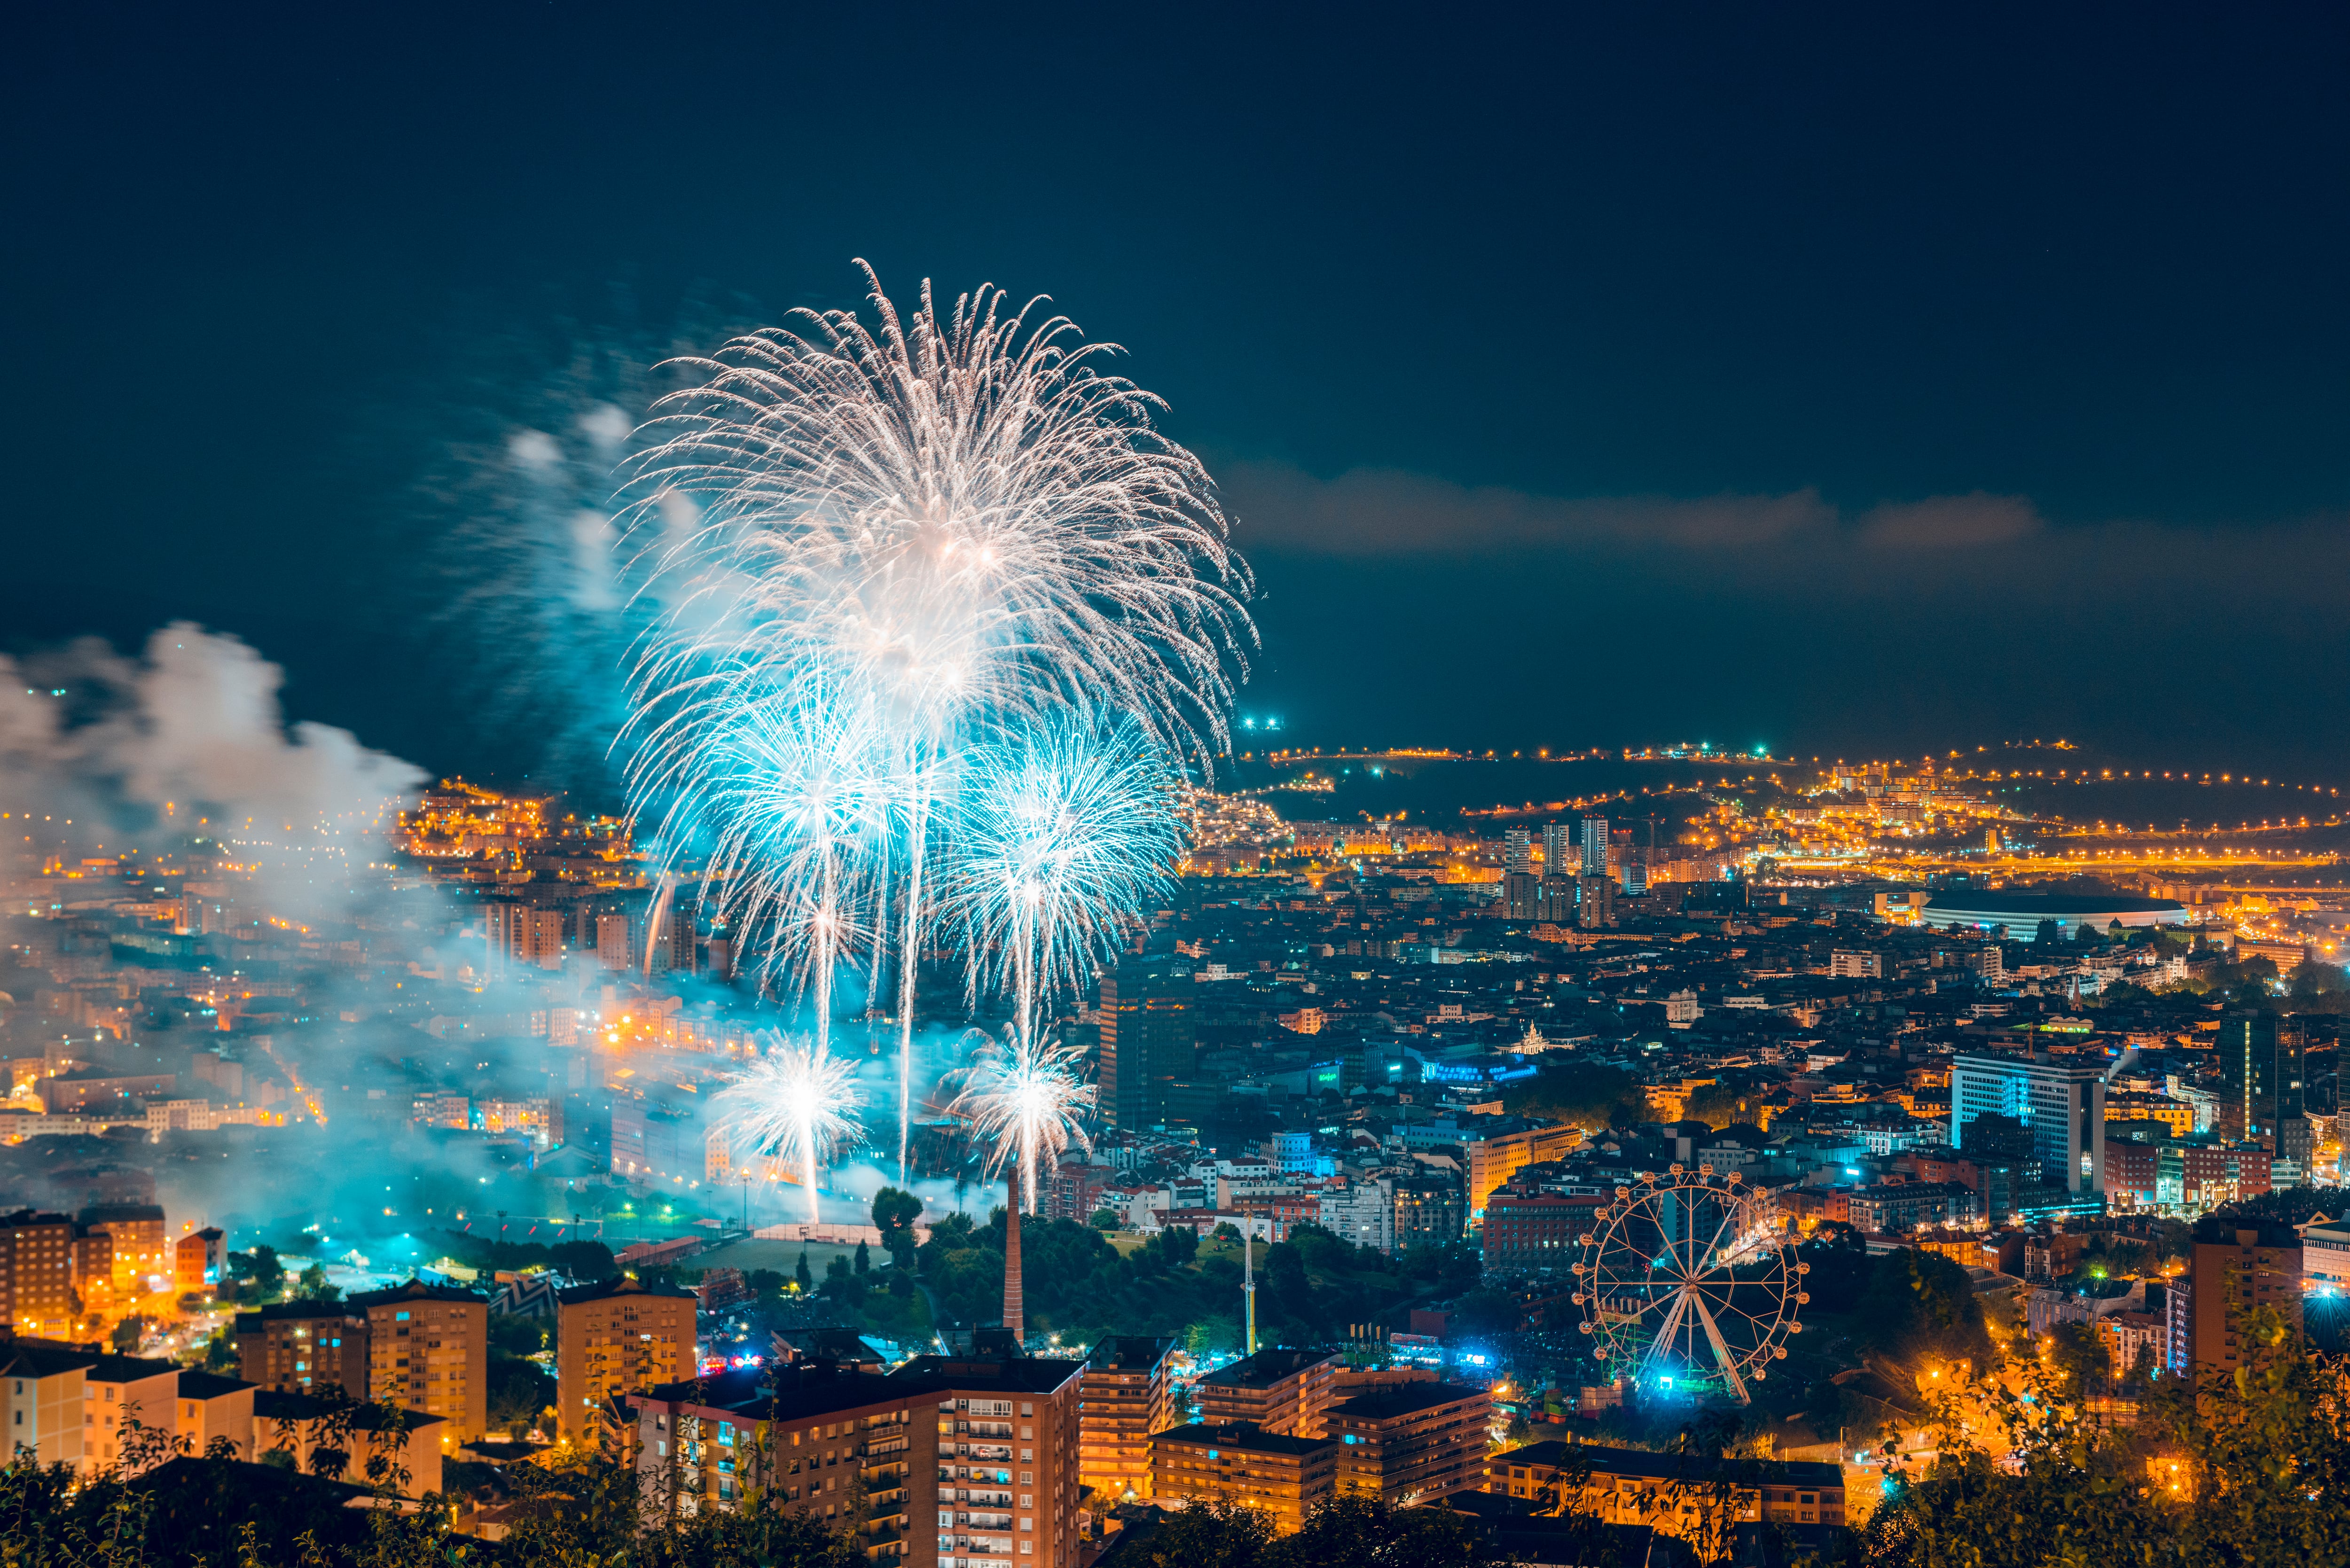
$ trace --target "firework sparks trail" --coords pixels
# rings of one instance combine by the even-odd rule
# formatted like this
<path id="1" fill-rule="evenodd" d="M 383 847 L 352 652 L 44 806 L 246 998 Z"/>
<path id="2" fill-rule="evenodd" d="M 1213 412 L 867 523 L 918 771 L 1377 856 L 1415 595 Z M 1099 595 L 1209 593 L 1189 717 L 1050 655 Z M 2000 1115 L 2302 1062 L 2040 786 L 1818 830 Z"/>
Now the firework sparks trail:
<path id="1" fill-rule="evenodd" d="M 952 881 L 945 905 L 963 928 L 971 961 L 968 982 L 975 1002 L 981 990 L 1007 992 L 1014 1000 L 1014 1039 L 1024 1047 L 1034 1047 L 1040 1012 L 1058 992 L 1081 992 L 1099 961 L 1114 953 L 1120 922 L 1138 916 L 1164 893 L 1181 843 L 1170 796 L 1172 769 L 1130 721 L 1101 723 L 1080 712 L 1020 726 L 971 753 L 953 830 Z"/>
<path id="2" fill-rule="evenodd" d="M 1054 1038 L 1034 1043 L 1010 1033 L 1003 1044 L 985 1046 L 967 1072 L 964 1087 L 949 1114 L 966 1117 L 973 1138 L 993 1146 L 985 1168 L 992 1175 L 1011 1164 L 1018 1171 L 1022 1209 L 1035 1213 L 1039 1168 L 1055 1161 L 1072 1140 L 1090 1153 L 1091 1146 L 1079 1118 L 1095 1103 L 1096 1090 L 1077 1075 L 1082 1049 Z"/>
<path id="3" fill-rule="evenodd" d="M 848 1062 L 829 1055 L 813 1040 L 776 1040 L 737 1081 L 712 1099 L 715 1122 L 740 1158 L 778 1158 L 801 1170 L 811 1224 L 819 1220 L 818 1190 L 819 1168 L 862 1136 L 857 1114 L 861 1100 Z"/>
<path id="4" fill-rule="evenodd" d="M 777 692 L 755 681 L 704 682 L 688 701 L 650 731 L 632 763 L 634 789 L 640 797 L 670 800 L 660 837 L 672 846 L 689 842 L 688 821 L 700 822 L 713 836 L 702 890 L 737 929 L 766 936 L 762 969 L 785 971 L 813 1002 L 817 1049 L 829 1050 L 834 973 L 867 931 L 886 893 L 894 799 L 902 789 L 881 767 L 889 752 L 871 709 L 817 688 Z"/>
<path id="5" fill-rule="evenodd" d="M 890 904 L 899 966 L 899 1162 L 907 1163 L 916 961 L 934 920 L 932 818 L 953 811 L 949 771 L 987 728 L 1093 703 L 1125 711 L 1167 752 L 1207 761 L 1228 742 L 1224 717 L 1255 633 L 1243 607 L 1252 586 L 1200 461 L 1152 428 L 1159 400 L 1096 367 L 1116 346 L 1083 343 L 1074 324 L 984 286 L 941 316 L 927 282 L 913 315 L 902 317 L 867 267 L 875 326 L 850 311 L 800 312 L 791 326 L 736 337 L 709 359 L 685 362 L 702 384 L 656 402 L 623 521 L 667 612 L 637 664 L 638 721 L 680 752 L 718 744 L 733 714 L 707 693 L 754 681 L 786 712 L 816 712 L 846 701 L 888 731 L 887 774 L 898 782 L 896 841 L 857 890 L 877 932 Z M 782 856 L 763 874 L 776 894 L 798 877 L 800 907 L 846 917 L 855 908 L 819 864 Z M 811 961 L 827 966 L 842 946 L 820 925 Z M 1040 964 L 1061 949 L 1026 947 Z"/>

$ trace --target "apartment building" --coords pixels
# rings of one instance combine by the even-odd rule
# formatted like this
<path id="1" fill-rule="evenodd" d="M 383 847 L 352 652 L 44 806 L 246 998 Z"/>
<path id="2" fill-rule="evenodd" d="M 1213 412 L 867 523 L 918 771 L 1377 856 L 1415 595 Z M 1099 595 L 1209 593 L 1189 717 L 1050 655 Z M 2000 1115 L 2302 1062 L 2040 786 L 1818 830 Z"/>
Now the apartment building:
<path id="1" fill-rule="evenodd" d="M 487 1300 L 477 1293 L 455 1287 L 432 1286 L 413 1279 L 403 1286 L 349 1297 L 349 1306 L 365 1313 L 369 1325 L 369 1398 L 441 1417 L 447 1424 L 438 1435 L 448 1450 L 482 1436 L 486 1427 L 487 1366 Z"/>
<path id="2" fill-rule="evenodd" d="M 2274 1308 L 2298 1331 L 2303 1318 L 2303 1260 L 2300 1238 L 2288 1227 L 2235 1227 L 2206 1220 L 2193 1243 L 2187 1292 L 2193 1374 L 2199 1384 L 2217 1373 L 2234 1374 L 2250 1360 L 2251 1351 L 2240 1342 L 2238 1314 L 2256 1307 Z"/>
<path id="3" fill-rule="evenodd" d="M 1460 1241 L 1465 1228 L 1465 1209 L 1460 1186 L 1449 1178 L 1405 1178 L 1393 1180 L 1393 1248 L 1399 1253 L 1415 1245 L 1444 1245 Z"/>
<path id="4" fill-rule="evenodd" d="M 1152 1440 L 1154 1494 L 1160 1502 L 1237 1502 L 1266 1512 L 1280 1533 L 1295 1532 L 1314 1505 L 1335 1493 L 1340 1444 L 1332 1440 L 1264 1432 L 1251 1424 L 1216 1425 L 1194 1423 L 1159 1433 Z"/>
<path id="5" fill-rule="evenodd" d="M 1315 1350 L 1268 1349 L 1206 1375 L 1193 1386 L 1201 1424 L 1212 1427 L 1243 1422 L 1268 1435 L 1286 1435 L 1317 1438 L 1325 1437 L 1324 1419 L 1341 1360 L 1339 1353 Z"/>
<path id="6" fill-rule="evenodd" d="M 1175 1340 L 1143 1336 L 1115 1336 L 1096 1344 L 1087 1365 L 1080 1389 L 1079 1477 L 1106 1506 L 1128 1498 L 1147 1499 L 1152 1495 L 1151 1436 L 1176 1424 L 1170 1369 Z"/>
<path id="7" fill-rule="evenodd" d="M 328 1478 L 370 1485 L 369 1466 L 380 1456 L 399 1480 L 398 1490 L 402 1497 L 416 1498 L 443 1490 L 443 1459 L 456 1449 L 447 1433 L 449 1422 L 435 1415 L 407 1412 L 390 1413 L 366 1405 L 349 1414 L 348 1431 L 338 1434 L 333 1447 L 346 1454 L 343 1469 Z M 288 1454 L 301 1472 L 314 1475 L 322 1418 L 338 1413 L 339 1407 L 318 1397 L 257 1390 L 253 1394 L 253 1451 L 257 1456 L 275 1450 Z"/>
<path id="8" fill-rule="evenodd" d="M 1484 1223 L 1480 1235 L 1482 1266 L 1489 1273 L 1535 1270 L 1565 1272 L 1581 1256 L 1576 1241 L 1589 1229 L 1601 1199 L 1593 1195 L 1564 1196 L 1499 1190 L 1487 1200 Z"/>
<path id="9" fill-rule="evenodd" d="M 255 1384 L 192 1369 L 180 1372 L 176 1386 L 176 1428 L 192 1455 L 205 1455 L 214 1442 L 225 1442 L 233 1458 L 245 1461 L 255 1460 L 254 1419 Z"/>
<path id="10" fill-rule="evenodd" d="M 369 1320 L 365 1311 L 350 1303 L 299 1301 L 265 1305 L 255 1311 L 238 1313 L 233 1322 L 241 1378 L 265 1391 L 317 1395 L 336 1387 L 356 1401 L 369 1398 L 370 1381 Z"/>
<path id="11" fill-rule="evenodd" d="M 170 1456 L 169 1442 L 178 1430 L 178 1382 L 180 1371 L 176 1362 L 92 1354 L 84 1376 L 84 1475 L 119 1467 L 140 1469 Z"/>
<path id="12" fill-rule="evenodd" d="M 171 1288 L 176 1277 L 176 1258 L 167 1236 L 165 1213 L 160 1206 L 141 1204 L 110 1204 L 86 1208 L 79 1216 L 79 1231 L 86 1234 L 109 1237 L 111 1281 L 117 1300 L 125 1301 L 148 1290 L 150 1280 L 161 1281 L 163 1288 Z"/>
<path id="13" fill-rule="evenodd" d="M 695 1372 L 697 1297 L 689 1290 L 652 1286 L 627 1276 L 556 1293 L 557 1440 L 583 1441 L 601 1430 L 601 1410 L 614 1397 L 634 1390 L 690 1380 Z"/>
<path id="14" fill-rule="evenodd" d="M 925 1356 L 886 1375 L 826 1364 L 794 1365 L 776 1373 L 733 1371 L 697 1382 L 665 1385 L 627 1397 L 639 1420 L 638 1465 L 650 1494 L 677 1511 L 736 1507 L 744 1487 L 762 1484 L 788 1509 L 830 1521 L 849 1517 L 860 1485 L 867 1516 L 857 1531 L 868 1558 L 920 1557 L 926 1568 L 983 1568 L 1016 1558 L 1046 1568 L 1076 1568 L 1082 1363 L 1019 1357 L 991 1360 Z"/>
<path id="15" fill-rule="evenodd" d="M 81 1471 L 85 1455 L 86 1375 L 99 1356 L 68 1345 L 30 1339 L 0 1340 L 0 1427 L 10 1452 L 24 1452 L 41 1466 L 63 1464 Z"/>
<path id="16" fill-rule="evenodd" d="M 24 1335 L 63 1339 L 71 1334 L 74 1323 L 73 1223 L 67 1216 L 25 1209 L 0 1217 L 0 1310 L 5 1310 L 6 1324 Z"/>
<path id="17" fill-rule="evenodd" d="M 1415 1382 L 1360 1394 L 1330 1407 L 1327 1428 L 1338 1445 L 1336 1478 L 1338 1490 L 1377 1496 L 1392 1507 L 1409 1506 L 1484 1488 L 1486 1449 L 1492 1402 L 1487 1388 L 1440 1382 Z"/>
<path id="18" fill-rule="evenodd" d="M 1481 1116 L 1468 1118 L 1459 1140 L 1467 1154 L 1469 1164 L 1466 1199 L 1471 1222 L 1482 1220 L 1491 1195 L 1526 1166 L 1562 1158 L 1584 1140 L 1581 1128 L 1522 1117 Z"/>

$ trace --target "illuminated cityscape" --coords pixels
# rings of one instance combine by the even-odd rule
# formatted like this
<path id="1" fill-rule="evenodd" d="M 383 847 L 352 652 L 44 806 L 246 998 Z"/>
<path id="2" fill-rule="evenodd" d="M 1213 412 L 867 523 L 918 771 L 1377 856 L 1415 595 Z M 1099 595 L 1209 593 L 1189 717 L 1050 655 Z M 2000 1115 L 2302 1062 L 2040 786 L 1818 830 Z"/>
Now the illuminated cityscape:
<path id="1" fill-rule="evenodd" d="M 1768 1416 L 1794 1484 L 1853 1496 L 1849 1418 L 1823 1438 L 1814 1391 L 1850 1350 L 1787 1330 L 1820 1299 L 1809 1259 L 1846 1238 L 1952 1261 L 2014 1353 L 2075 1323 L 2106 1334 L 2113 1378 L 2196 1370 L 2196 1221 L 2296 1192 L 2317 1220 L 2286 1234 L 2312 1319 L 2350 1282 L 2350 1241 L 2322 1220 L 2341 1180 L 2334 1039 L 2350 914 L 2334 785 L 2117 766 L 2054 742 L 1887 761 L 1715 755 L 1700 746 L 1532 749 L 1555 799 L 1483 805 L 1504 758 L 1430 747 L 1235 755 L 1225 789 L 1182 788 L 1180 873 L 1090 989 L 1050 1003 L 1054 1048 L 1089 1088 L 1029 1162 L 1028 1225 L 1066 1225 L 1106 1256 L 1246 1252 L 1272 1343 L 1326 1345 L 1336 1382 L 1290 1397 L 1237 1339 L 1244 1290 L 1187 1308 L 1089 1305 L 1026 1264 L 1029 1355 L 1116 1346 L 1075 1406 L 1073 1540 L 1114 1541 L 1118 1514 L 1232 1483 L 1194 1454 L 1229 1440 L 1281 1476 L 1264 1504 L 1296 1526 L 1323 1455 L 1381 1434 L 1363 1485 L 1506 1496 L 1552 1463 L 1541 1424 L 1715 1398 Z M 743 974 L 723 919 L 647 875 L 628 820 L 451 781 L 421 795 L 343 916 L 276 914 L 270 878 L 198 831 L 78 848 L 54 812 L 11 853 L 7 1126 L 11 1320 L 23 1344 L 91 1345 L 147 1377 L 180 1360 L 255 1434 L 333 1388 L 414 1408 L 447 1459 L 478 1440 L 637 1453 L 679 1387 L 659 1355 L 621 1364 L 594 1350 L 641 1289 L 691 1376 L 784 1357 L 809 1376 L 838 1334 L 913 1378 L 990 1326 L 918 1260 L 984 1217 L 1008 1120 L 964 1125 L 953 1032 L 999 1029 L 1015 996 L 975 1002 L 946 959 L 922 977 L 910 1252 L 892 1248 L 876 1187 L 897 1179 L 884 1125 L 745 1157 L 723 1097 L 802 1002 Z M 1726 1303 L 1663 1326 L 1618 1265 L 1657 1211 L 1609 1204 L 1671 1167 L 1736 1177 L 1744 1241 L 1718 1265 Z M 439 1362 L 470 1404 L 332 1346 L 396 1344 L 400 1291 L 482 1321 Z M 1366 1249 L 1397 1281 L 1326 1322 L 1275 1259 L 1317 1243 Z M 1430 1413 L 1473 1397 L 1494 1434 L 1535 1428 L 1529 1458 L 1439 1463 Z M 843 1083 L 888 1080 L 891 1020 L 837 1007 Z M 1461 804 L 1328 816 L 1403 767 Z M 578 1345 L 521 1329 L 537 1293 L 584 1314 Z M 1217 1417 L 1212 1391 L 1233 1375 L 1275 1405 Z M 98 1467 L 107 1454 L 58 1439 L 57 1458 Z M 1846 1523 L 1825 1502 L 1792 1525 Z"/>
<path id="2" fill-rule="evenodd" d="M 2350 612 L 2346 11 L 1526 7 L 1426 18 L 1329 6 L 909 13 L 719 5 L 614 26 L 577 6 L 399 12 L 31 8 L 12 19 L 11 494 L 0 611 L 0 1563 L 325 1568 L 2022 1568 L 2350 1563 L 2349 752 L 2330 715 Z"/>

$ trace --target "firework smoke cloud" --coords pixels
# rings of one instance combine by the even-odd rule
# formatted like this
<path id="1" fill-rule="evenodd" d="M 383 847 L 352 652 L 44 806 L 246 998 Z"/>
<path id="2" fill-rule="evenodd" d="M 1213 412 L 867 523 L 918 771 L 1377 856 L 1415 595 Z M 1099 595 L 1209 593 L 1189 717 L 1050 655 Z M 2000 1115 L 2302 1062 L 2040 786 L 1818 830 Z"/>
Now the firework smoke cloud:
<path id="1" fill-rule="evenodd" d="M 385 855 L 384 836 L 402 802 L 426 781 L 414 765 L 363 746 L 347 731 L 309 722 L 286 726 L 277 700 L 283 672 L 238 639 L 178 622 L 154 633 L 140 659 L 125 659 L 94 639 L 18 661 L 0 656 L 0 809 L 38 814 L 104 832 L 139 834 L 166 825 L 175 833 L 213 838 L 254 876 L 258 894 L 273 913 L 293 919 L 339 913 L 374 894 L 367 867 Z"/>

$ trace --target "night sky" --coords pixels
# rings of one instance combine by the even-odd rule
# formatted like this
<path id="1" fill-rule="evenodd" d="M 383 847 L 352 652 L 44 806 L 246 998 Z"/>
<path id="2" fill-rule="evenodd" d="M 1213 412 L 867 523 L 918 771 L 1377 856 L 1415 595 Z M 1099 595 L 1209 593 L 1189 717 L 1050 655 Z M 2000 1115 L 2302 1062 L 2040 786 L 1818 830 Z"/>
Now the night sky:
<path id="1" fill-rule="evenodd" d="M 288 707 L 441 772 L 560 771 L 525 703 L 482 701 L 483 679 L 609 689 L 609 659 L 512 620 L 518 578 L 470 611 L 484 502 L 467 470 L 629 356 L 691 346 L 799 305 L 853 305 L 861 255 L 901 295 L 920 278 L 1046 293 L 1171 404 L 1167 428 L 1210 459 L 1260 581 L 1263 654 L 1243 702 L 1305 742 L 1554 746 L 1692 740 L 1861 755 L 2064 733 L 2158 765 L 2258 767 L 2350 784 L 2340 695 L 2350 674 L 2350 12 L 2339 7 L 44 7 L 14 16 L 5 67 L 7 523 L 0 531 L 0 645 L 13 651 L 88 633 L 130 648 L 180 618 L 241 637 L 288 670 Z"/>

